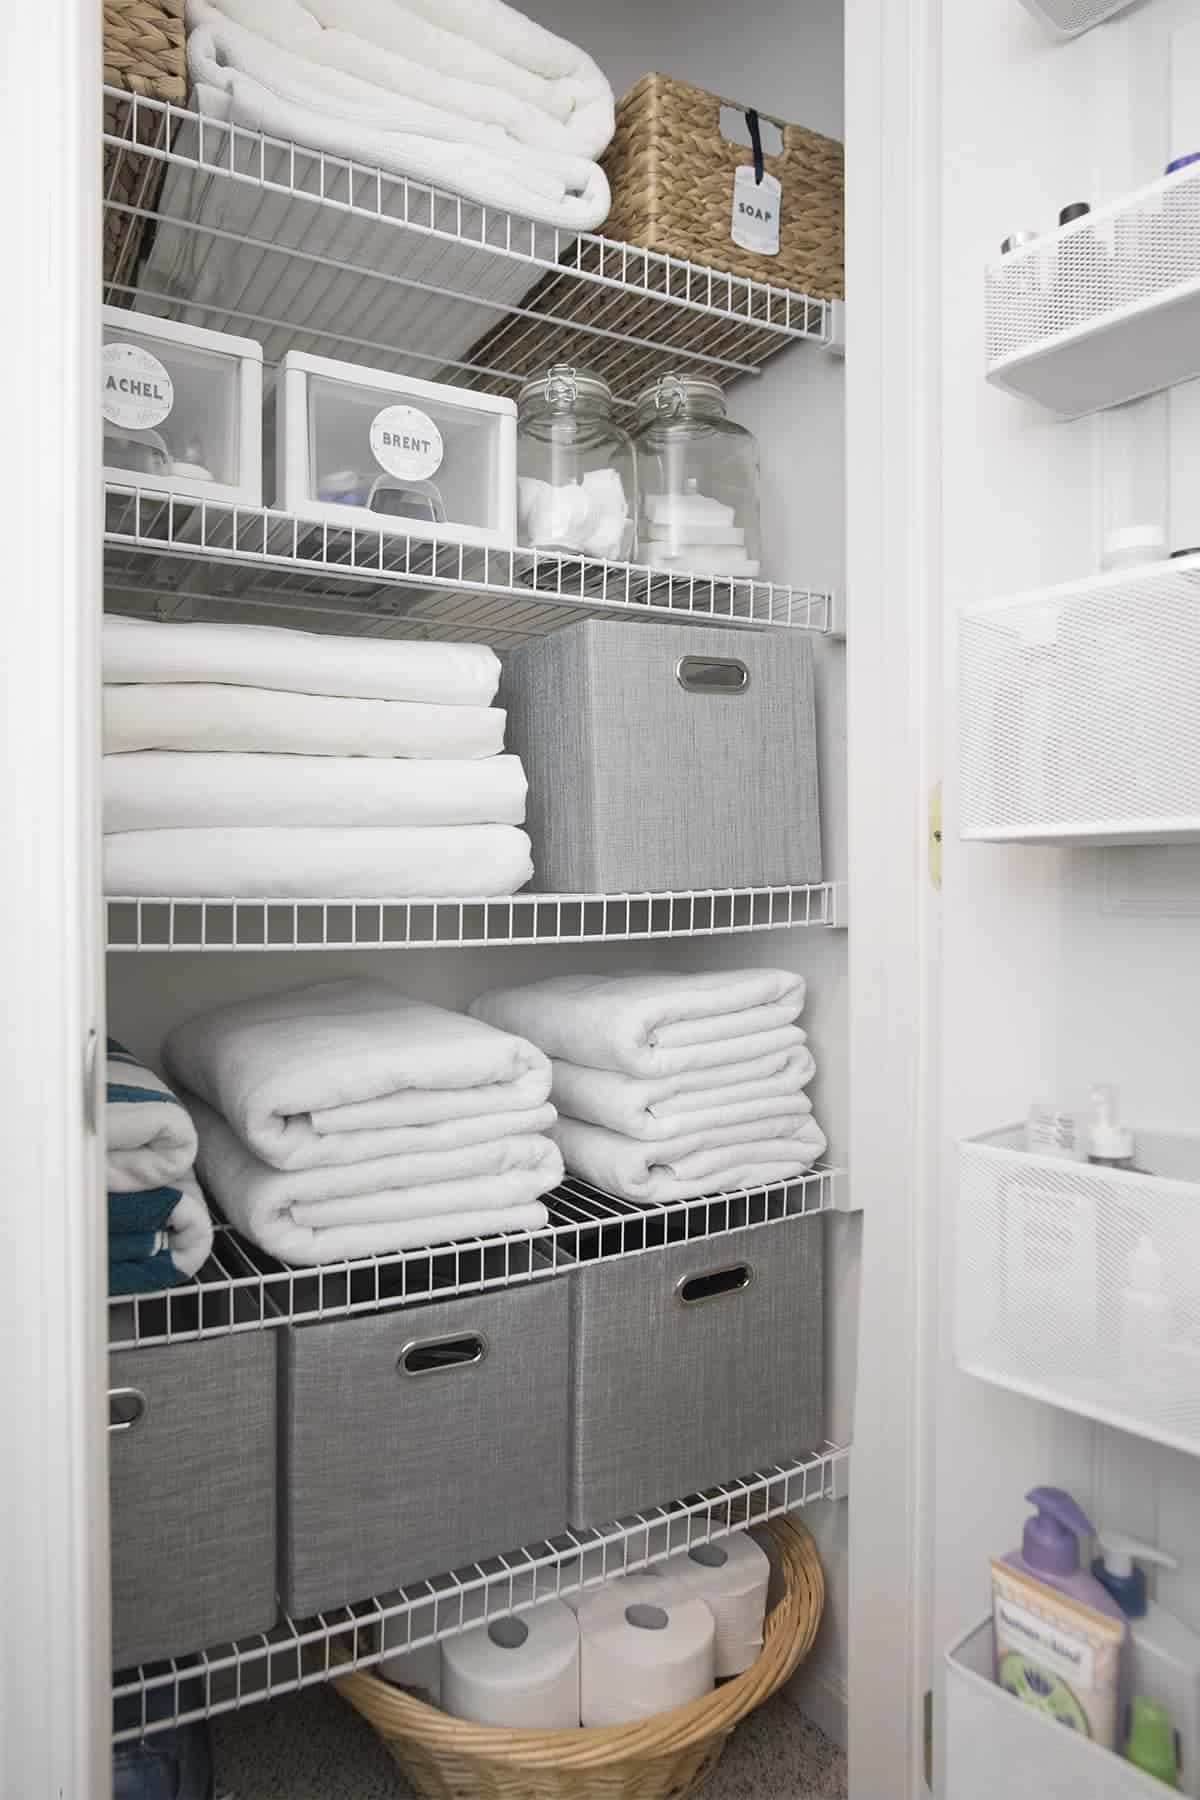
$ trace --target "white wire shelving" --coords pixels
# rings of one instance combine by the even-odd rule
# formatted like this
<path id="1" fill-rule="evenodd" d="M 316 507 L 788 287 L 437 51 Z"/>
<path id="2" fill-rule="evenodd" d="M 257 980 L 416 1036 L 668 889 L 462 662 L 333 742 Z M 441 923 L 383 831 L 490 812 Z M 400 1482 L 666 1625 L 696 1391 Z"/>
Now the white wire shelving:
<path id="1" fill-rule="evenodd" d="M 163 618 L 240 616 L 251 608 L 263 623 L 302 623 L 316 629 L 396 637 L 488 642 L 500 652 L 588 616 L 749 628 L 794 628 L 832 635 L 839 629 L 834 595 L 824 591 L 754 580 L 666 574 L 641 566 L 521 549 L 487 549 L 368 528 L 347 529 L 306 521 L 284 513 L 110 484 L 105 491 L 105 592 L 111 609 Z"/>
<path id="2" fill-rule="evenodd" d="M 689 1200 L 653 1205 L 628 1203 L 571 1176 L 544 1198 L 550 1221 L 542 1230 L 510 1233 L 312 1267 L 287 1266 L 220 1225 L 212 1255 L 199 1275 L 183 1285 L 150 1293 L 110 1297 L 110 1349 L 119 1351 L 400 1308 L 433 1299 L 441 1300 L 567 1274 L 595 1261 L 635 1257 L 679 1242 L 848 1208 L 844 1170 L 820 1165 L 794 1181 L 769 1187 L 732 1190 Z"/>
<path id="3" fill-rule="evenodd" d="M 807 927 L 837 929 L 844 922 L 845 898 L 842 883 L 637 894 L 519 894 L 512 897 L 374 900 L 193 898 L 111 896 L 106 901 L 108 950 L 115 952 L 175 953 L 469 947 L 509 947 L 739 934 Z"/>
<path id="4" fill-rule="evenodd" d="M 843 1499 L 848 1491 L 850 1448 L 828 1443 L 789 1462 L 724 1482 L 720 1486 L 605 1526 L 579 1530 L 304 1621 L 285 1618 L 270 1632 L 116 1675 L 114 1687 L 114 1739 L 120 1742 L 293 1692 L 378 1663 L 385 1632 L 388 1656 L 437 1642 L 478 1623 L 641 1569 L 678 1553 L 820 1501 Z"/>
<path id="5" fill-rule="evenodd" d="M 590 234 L 546 226 L 374 168 L 175 106 L 106 87 L 107 217 L 118 224 L 119 247 L 104 290 L 107 301 L 260 339 L 269 364 L 294 347 L 387 369 L 510 392 L 553 361 L 568 360 L 602 372 L 625 402 L 668 365 L 724 381 L 757 372 L 771 356 L 799 340 L 837 347 L 841 305 Z M 148 225 L 154 240 L 139 269 L 139 240 Z"/>

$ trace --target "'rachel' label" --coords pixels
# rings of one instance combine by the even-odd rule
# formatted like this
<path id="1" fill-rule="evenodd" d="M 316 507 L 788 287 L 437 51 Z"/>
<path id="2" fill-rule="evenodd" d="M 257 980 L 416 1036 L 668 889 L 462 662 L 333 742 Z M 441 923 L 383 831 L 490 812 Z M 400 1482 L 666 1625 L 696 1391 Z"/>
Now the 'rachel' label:
<path id="1" fill-rule="evenodd" d="M 102 414 L 109 423 L 128 429 L 150 429 L 169 417 L 174 401 L 173 381 L 167 370 L 155 356 L 139 345 L 127 343 L 107 343 L 102 349 Z"/>
<path id="2" fill-rule="evenodd" d="M 781 184 L 777 177 L 765 172 L 761 181 L 756 183 L 754 167 L 744 163 L 736 169 L 734 179 L 731 236 L 733 242 L 744 249 L 766 255 L 778 255 L 780 240 Z"/>
<path id="3" fill-rule="evenodd" d="M 375 416 L 370 429 L 369 440 L 372 453 L 380 467 L 387 473 L 398 478 L 422 480 L 431 477 L 441 465 L 444 453 L 443 441 L 439 429 L 430 417 L 418 409 L 403 404 L 385 408 Z"/>

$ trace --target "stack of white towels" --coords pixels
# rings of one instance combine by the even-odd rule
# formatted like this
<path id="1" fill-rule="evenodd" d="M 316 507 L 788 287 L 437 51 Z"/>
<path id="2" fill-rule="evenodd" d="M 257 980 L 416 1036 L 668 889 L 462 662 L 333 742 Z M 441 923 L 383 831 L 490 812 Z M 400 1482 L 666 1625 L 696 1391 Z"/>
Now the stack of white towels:
<path id="1" fill-rule="evenodd" d="M 551 1131 L 569 1171 L 611 1194 L 652 1205 L 792 1179 L 808 1170 L 827 1146 L 804 1090 L 816 1070 L 804 1033 L 796 1023 L 804 1004 L 805 982 L 790 972 L 769 969 L 693 974 L 571 975 L 482 995 L 469 1008 L 474 1017 L 528 1039 L 553 1059 L 552 1099 L 560 1116 Z"/>
<path id="2" fill-rule="evenodd" d="M 105 891 L 120 896 L 359 898 L 511 895 L 533 877 L 529 838 L 523 829 L 527 783 L 519 757 L 502 753 L 506 713 L 492 705 L 499 682 L 499 659 L 484 645 L 337 637 L 255 625 L 153 622 L 109 616 L 103 630 Z"/>
<path id="3" fill-rule="evenodd" d="M 244 1235 L 285 1262 L 309 1265 L 545 1227 L 549 1216 L 539 1197 L 561 1181 L 563 1161 L 550 1136 L 556 1113 L 548 1102 L 551 1074 L 547 1057 L 526 1041 L 457 1013 L 408 998 L 382 982 L 341 980 L 243 1002 L 206 1013 L 172 1029 L 164 1044 L 164 1062 L 197 1126 L 197 1172 L 211 1200 Z"/>

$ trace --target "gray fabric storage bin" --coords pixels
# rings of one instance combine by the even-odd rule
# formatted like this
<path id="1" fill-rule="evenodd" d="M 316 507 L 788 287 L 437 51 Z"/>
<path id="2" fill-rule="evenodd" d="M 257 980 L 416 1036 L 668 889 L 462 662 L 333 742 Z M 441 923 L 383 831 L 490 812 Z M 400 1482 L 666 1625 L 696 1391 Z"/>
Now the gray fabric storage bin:
<path id="1" fill-rule="evenodd" d="M 527 824 L 532 840 L 536 888 L 542 891 L 618 892 L 818 882 L 821 867 L 812 648 L 799 631 L 767 634 L 673 625 L 640 625 L 633 631 L 590 620 L 527 643 L 511 652 L 502 675 L 501 703 L 508 708 L 507 745 L 523 759 L 529 782 Z"/>
<path id="2" fill-rule="evenodd" d="M 596 1526 L 764 1468 L 823 1441 L 822 1233 L 814 1218 L 798 1218 L 585 1267 L 572 1277 L 572 1403 L 569 1517 L 572 1527 Z M 698 1279 L 710 1276 L 729 1289 L 709 1298 L 693 1298 Z"/>
<path id="3" fill-rule="evenodd" d="M 109 1357 L 110 1462 L 113 1663 L 116 1668 L 189 1652 L 269 1629 L 276 1622 L 276 1334 L 270 1330 L 183 1344 L 117 1351 Z"/>
<path id="4" fill-rule="evenodd" d="M 566 1522 L 567 1373 L 569 1334 L 567 1283 L 545 1278 L 528 1287 L 401 1310 L 365 1319 L 287 1328 L 284 1361 L 281 1590 L 287 1611 L 298 1617 L 363 1598 L 561 1532 Z M 481 1358 L 406 1375 L 400 1363 L 427 1360 L 438 1340 L 480 1340 Z"/>

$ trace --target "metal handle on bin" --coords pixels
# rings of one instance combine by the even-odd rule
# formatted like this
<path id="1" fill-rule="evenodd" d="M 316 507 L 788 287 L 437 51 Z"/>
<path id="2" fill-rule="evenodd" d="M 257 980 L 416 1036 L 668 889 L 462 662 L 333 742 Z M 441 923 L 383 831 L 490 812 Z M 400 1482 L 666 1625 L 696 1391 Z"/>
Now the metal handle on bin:
<path id="1" fill-rule="evenodd" d="M 109 1390 L 108 1396 L 109 1412 L 108 1430 L 114 1433 L 130 1430 L 146 1416 L 147 1402 L 143 1392 L 133 1387 L 121 1387 Z M 123 1402 L 128 1404 L 128 1415 L 123 1417 L 119 1408 Z"/>
<path id="2" fill-rule="evenodd" d="M 750 671 L 747 665 L 738 658 L 689 655 L 681 658 L 676 664 L 675 673 L 677 681 L 686 692 L 698 694 L 730 696 L 745 694 L 750 684 Z"/>
<path id="3" fill-rule="evenodd" d="M 752 1284 L 754 1269 L 747 1263 L 740 1263 L 681 1277 L 676 1286 L 676 1299 L 681 1306 L 694 1306 L 743 1292 Z"/>
<path id="4" fill-rule="evenodd" d="M 489 1348 L 487 1339 L 480 1333 L 463 1333 L 428 1339 L 412 1340 L 403 1347 L 397 1360 L 397 1372 L 410 1377 L 423 1376 L 476 1366 L 485 1359 Z"/>

